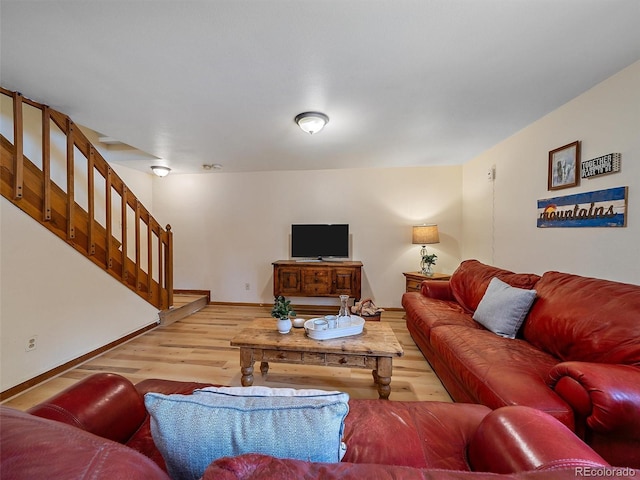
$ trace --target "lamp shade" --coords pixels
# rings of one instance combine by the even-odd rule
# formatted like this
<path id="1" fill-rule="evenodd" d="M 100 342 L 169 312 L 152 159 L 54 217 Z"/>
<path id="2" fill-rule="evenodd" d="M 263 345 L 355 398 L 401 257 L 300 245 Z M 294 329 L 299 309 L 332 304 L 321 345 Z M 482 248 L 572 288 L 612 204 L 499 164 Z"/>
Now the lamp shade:
<path id="1" fill-rule="evenodd" d="M 439 237 L 438 226 L 434 224 L 430 224 L 424 225 L 413 226 L 412 239 L 412 244 L 418 244 L 423 245 L 430 244 L 439 243 Z"/>
<path id="2" fill-rule="evenodd" d="M 329 120 L 328 116 L 320 112 L 305 112 L 300 114 L 295 117 L 295 121 L 304 132 L 311 134 L 317 133 L 322 130 Z"/>

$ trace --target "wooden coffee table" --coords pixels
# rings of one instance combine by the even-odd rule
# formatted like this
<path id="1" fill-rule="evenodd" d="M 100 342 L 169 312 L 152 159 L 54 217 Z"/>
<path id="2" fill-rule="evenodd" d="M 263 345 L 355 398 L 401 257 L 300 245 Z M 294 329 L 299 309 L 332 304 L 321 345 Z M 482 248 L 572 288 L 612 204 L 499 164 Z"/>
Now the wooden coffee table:
<path id="1" fill-rule="evenodd" d="M 276 320 L 272 318 L 260 318 L 255 320 L 231 340 L 231 346 L 240 347 L 241 382 L 243 386 L 252 386 L 255 360 L 261 362 L 260 370 L 263 376 L 267 374 L 270 362 L 371 369 L 378 391 L 379 397 L 385 399 L 389 398 L 393 358 L 403 356 L 404 352 L 390 326 L 383 322 L 366 322 L 362 334 L 327 340 L 313 340 L 306 335 L 304 328 L 293 328 L 289 334 L 280 334 L 276 328 Z"/>

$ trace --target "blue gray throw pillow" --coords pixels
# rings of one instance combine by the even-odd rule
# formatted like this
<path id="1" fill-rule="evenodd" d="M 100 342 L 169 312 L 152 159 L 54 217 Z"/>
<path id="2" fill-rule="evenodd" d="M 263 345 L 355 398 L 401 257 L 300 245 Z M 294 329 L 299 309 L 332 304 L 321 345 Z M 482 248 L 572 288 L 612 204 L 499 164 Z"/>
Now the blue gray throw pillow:
<path id="1" fill-rule="evenodd" d="M 482 299 L 473 315 L 473 319 L 491 331 L 502 337 L 513 339 L 524 321 L 536 297 L 536 291 L 513 287 L 497 278 L 492 278 Z"/>
<path id="2" fill-rule="evenodd" d="M 342 439 L 349 398 L 347 393 L 316 390 L 299 390 L 283 388 L 253 387 L 212 387 L 194 391 L 191 395 L 149 393 L 145 394 L 145 405 L 151 417 L 151 431 L 153 439 L 164 459 L 171 478 L 175 480 L 195 480 L 200 478 L 209 464 L 217 458 L 248 453 L 260 453 L 282 458 L 291 458 L 315 462 L 339 462 L 344 454 L 345 448 Z"/>

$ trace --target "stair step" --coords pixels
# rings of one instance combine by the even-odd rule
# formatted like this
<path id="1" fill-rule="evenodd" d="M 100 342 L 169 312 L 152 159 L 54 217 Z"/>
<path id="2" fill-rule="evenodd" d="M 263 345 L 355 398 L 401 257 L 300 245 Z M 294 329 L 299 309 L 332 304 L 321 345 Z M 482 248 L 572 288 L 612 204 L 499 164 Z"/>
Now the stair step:
<path id="1" fill-rule="evenodd" d="M 160 326 L 166 326 L 176 322 L 189 316 L 205 307 L 208 303 L 208 295 L 179 294 L 174 294 L 174 307 L 159 312 Z"/>

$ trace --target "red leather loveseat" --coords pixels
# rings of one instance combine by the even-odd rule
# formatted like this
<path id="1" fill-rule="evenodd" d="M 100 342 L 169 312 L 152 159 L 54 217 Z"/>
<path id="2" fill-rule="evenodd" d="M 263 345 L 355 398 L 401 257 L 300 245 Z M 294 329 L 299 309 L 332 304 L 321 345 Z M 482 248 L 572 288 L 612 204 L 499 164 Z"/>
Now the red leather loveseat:
<path id="1" fill-rule="evenodd" d="M 351 399 L 345 427 L 346 456 L 341 463 L 315 463 L 251 454 L 222 458 L 211 463 L 204 474 L 203 479 L 348 479 L 379 478 L 414 479 L 518 479 L 525 480 L 574 479 L 577 472 L 599 472 L 603 478 L 612 478 L 619 473 L 557 420 L 539 411 L 525 407 L 509 407 L 493 411 L 481 405 L 432 402 L 402 402 Z M 142 396 L 145 392 L 186 393 L 205 385 L 165 380 L 146 380 L 135 386 L 121 376 L 102 373 L 89 377 L 56 396 L 24 412 L 0 406 L 1 448 L 0 478 L 15 480 L 43 478 L 51 479 L 168 480 L 164 462 L 154 444 Z"/>
<path id="2" fill-rule="evenodd" d="M 409 332 L 455 401 L 483 404 L 493 409 L 509 405 L 527 405 L 549 413 L 573 430 L 608 461 L 613 464 L 640 468 L 640 286 L 556 272 L 547 272 L 542 275 L 516 273 L 480 263 L 476 260 L 463 261 L 448 282 L 428 280 L 422 283 L 420 292 L 406 292 L 402 300 Z M 513 287 L 536 290 L 537 296 L 515 339 L 501 337 L 476 322 L 473 317 L 491 281 L 495 276 Z"/>

